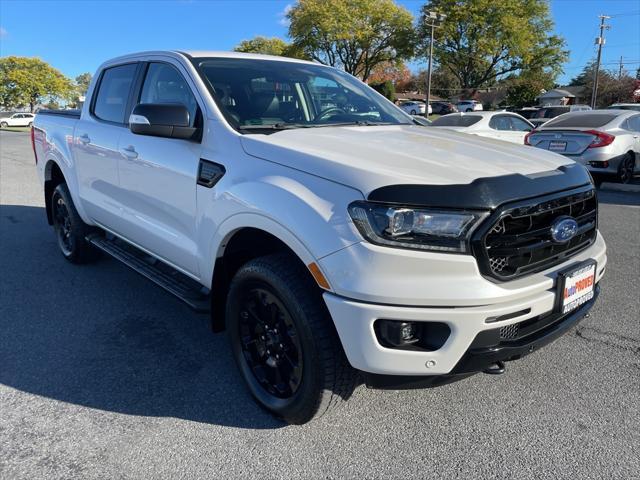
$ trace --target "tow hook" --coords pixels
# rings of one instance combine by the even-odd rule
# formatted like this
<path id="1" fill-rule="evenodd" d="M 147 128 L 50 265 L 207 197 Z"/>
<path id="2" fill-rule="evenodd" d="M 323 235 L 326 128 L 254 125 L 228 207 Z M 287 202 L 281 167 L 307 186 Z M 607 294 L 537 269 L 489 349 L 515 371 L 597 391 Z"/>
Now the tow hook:
<path id="1" fill-rule="evenodd" d="M 504 374 L 506 368 L 504 362 L 500 361 L 498 361 L 487 367 L 484 371 L 483 369 L 483 373 L 494 375 Z"/>

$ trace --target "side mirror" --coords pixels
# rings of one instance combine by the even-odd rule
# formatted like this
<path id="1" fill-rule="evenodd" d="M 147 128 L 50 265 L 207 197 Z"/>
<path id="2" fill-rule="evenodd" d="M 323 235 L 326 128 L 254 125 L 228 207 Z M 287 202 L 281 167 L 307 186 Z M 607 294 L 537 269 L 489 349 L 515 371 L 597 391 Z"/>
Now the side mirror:
<path id="1" fill-rule="evenodd" d="M 188 110 L 184 105 L 176 104 L 139 104 L 135 106 L 129 118 L 129 126 L 132 133 L 143 135 L 192 140 L 197 138 L 199 129 L 190 126 L 190 115 Z"/>

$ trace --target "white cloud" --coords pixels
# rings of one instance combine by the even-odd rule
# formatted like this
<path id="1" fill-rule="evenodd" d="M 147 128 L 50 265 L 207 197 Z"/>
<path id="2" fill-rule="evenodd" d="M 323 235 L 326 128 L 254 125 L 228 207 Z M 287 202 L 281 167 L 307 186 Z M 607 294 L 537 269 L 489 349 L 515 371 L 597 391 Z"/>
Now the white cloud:
<path id="1" fill-rule="evenodd" d="M 284 7 L 283 11 L 278 14 L 279 19 L 278 23 L 282 26 L 287 27 L 289 26 L 289 21 L 287 17 L 287 15 L 293 7 L 293 4 L 288 4 Z"/>
<path id="2" fill-rule="evenodd" d="M 8 35 L 8 31 L 4 28 L 0 26 L 0 38 L 2 38 Z"/>

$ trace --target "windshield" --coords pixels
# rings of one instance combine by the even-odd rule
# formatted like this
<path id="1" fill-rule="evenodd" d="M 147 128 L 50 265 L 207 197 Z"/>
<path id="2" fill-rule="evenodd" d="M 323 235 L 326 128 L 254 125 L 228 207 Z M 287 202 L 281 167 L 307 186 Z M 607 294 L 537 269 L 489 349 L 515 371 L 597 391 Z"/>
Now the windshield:
<path id="1" fill-rule="evenodd" d="M 480 121 L 482 117 L 477 115 L 457 115 L 446 115 L 438 118 L 432 122 L 431 126 L 463 127 L 468 127 Z"/>
<path id="2" fill-rule="evenodd" d="M 640 111 L 640 104 L 636 105 L 613 105 L 606 108 L 608 109 L 612 109 L 631 110 Z"/>
<path id="3" fill-rule="evenodd" d="M 615 114 L 589 113 L 591 114 L 586 114 L 570 115 L 565 117 L 561 117 L 550 121 L 544 124 L 544 128 L 551 127 L 582 128 L 596 128 L 604 126 L 614 120 L 618 116 Z"/>
<path id="4" fill-rule="evenodd" d="M 570 107 L 552 107 L 550 108 L 543 108 L 537 111 L 535 118 L 554 118 L 562 114 L 570 112 Z"/>
<path id="5" fill-rule="evenodd" d="M 350 75 L 335 69 L 318 65 L 271 60 L 259 60 L 239 58 L 207 58 L 197 60 L 197 65 L 217 104 L 229 122 L 236 128 L 243 131 L 330 126 L 338 124 L 370 125 L 383 124 L 412 124 L 412 120 L 399 109 Z"/>

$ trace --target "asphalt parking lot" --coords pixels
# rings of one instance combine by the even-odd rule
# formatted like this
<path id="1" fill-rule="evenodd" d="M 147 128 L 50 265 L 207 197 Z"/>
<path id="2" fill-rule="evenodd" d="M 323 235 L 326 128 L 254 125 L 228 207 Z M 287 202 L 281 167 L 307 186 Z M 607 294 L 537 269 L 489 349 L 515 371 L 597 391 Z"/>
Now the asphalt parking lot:
<path id="1" fill-rule="evenodd" d="M 340 410 L 304 426 L 286 426 L 255 406 L 235 370 L 224 335 L 210 334 L 206 316 L 197 314 L 129 269 L 106 257 L 89 266 L 74 266 L 63 260 L 45 216 L 28 133 L 0 132 L 0 479 L 71 478 L 410 478 L 637 478 L 640 463 L 640 193 L 601 190 L 600 226 L 609 246 L 609 262 L 598 304 L 576 330 L 523 360 L 509 364 L 502 376 L 481 375 L 436 389 L 398 392 L 358 389 L 352 399 Z"/>

